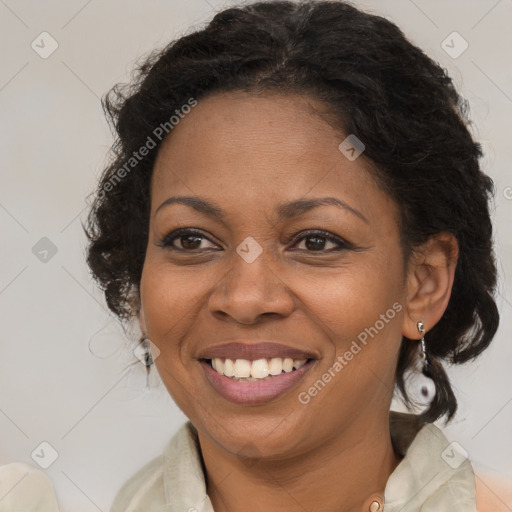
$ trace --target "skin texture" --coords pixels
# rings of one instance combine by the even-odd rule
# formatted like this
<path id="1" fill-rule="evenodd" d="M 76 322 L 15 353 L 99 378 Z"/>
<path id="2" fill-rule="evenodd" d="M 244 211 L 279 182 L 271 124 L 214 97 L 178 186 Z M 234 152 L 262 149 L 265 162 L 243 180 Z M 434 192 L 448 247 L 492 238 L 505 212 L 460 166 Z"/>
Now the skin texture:
<path id="1" fill-rule="evenodd" d="M 346 137 L 319 116 L 324 106 L 305 96 L 234 92 L 214 95 L 202 100 L 173 130 L 160 149 L 153 173 L 149 238 L 140 289 L 142 329 L 161 351 L 155 364 L 171 396 L 198 430 L 210 497 L 216 511 L 306 510 L 343 512 L 367 510 L 372 496 L 383 493 L 388 478 L 400 460 L 391 446 L 388 421 L 397 358 L 402 336 L 420 339 L 416 324 L 422 319 L 428 332 L 441 317 L 449 301 L 457 256 L 457 244 L 452 235 L 441 232 L 404 264 L 399 238 L 397 205 L 378 187 L 363 156 L 349 162 L 337 148 Z M 300 384 L 272 402 L 256 405 L 238 405 L 228 402 L 211 387 L 196 357 L 201 349 L 241 338 L 256 342 L 265 338 L 314 352 L 318 360 Z M 358 334 L 374 324 L 397 302 L 403 307 L 306 406 L 298 401 L 298 394 L 313 385 L 350 347 Z M 366 220 L 346 209 L 323 205 L 283 222 L 277 220 L 275 208 L 285 202 L 326 196 L 339 198 L 359 212 Z M 178 203 L 155 211 L 169 196 L 197 196 L 215 203 L 226 212 L 224 223 Z M 187 237 L 174 239 L 175 250 L 159 246 L 164 236 L 181 226 L 199 229 L 205 233 L 185 254 Z M 250 265 L 235 250 L 250 235 L 264 250 Z M 333 252 L 337 245 L 325 239 L 304 238 L 305 231 L 322 229 L 341 238 L 357 249 L 346 248 Z"/>

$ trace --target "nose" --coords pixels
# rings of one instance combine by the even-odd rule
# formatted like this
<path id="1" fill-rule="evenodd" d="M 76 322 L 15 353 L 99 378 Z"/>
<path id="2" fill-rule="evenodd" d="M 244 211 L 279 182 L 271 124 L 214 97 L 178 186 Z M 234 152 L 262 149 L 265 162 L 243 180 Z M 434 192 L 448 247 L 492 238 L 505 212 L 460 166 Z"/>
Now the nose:
<path id="1" fill-rule="evenodd" d="M 208 307 L 211 314 L 224 320 L 229 319 L 241 324 L 253 324 L 261 321 L 261 317 L 286 317 L 291 314 L 295 307 L 292 293 L 279 274 L 278 265 L 272 264 L 271 258 L 266 256 L 265 251 L 255 260 L 249 263 L 234 252 L 232 267 L 216 285 L 209 298 Z"/>

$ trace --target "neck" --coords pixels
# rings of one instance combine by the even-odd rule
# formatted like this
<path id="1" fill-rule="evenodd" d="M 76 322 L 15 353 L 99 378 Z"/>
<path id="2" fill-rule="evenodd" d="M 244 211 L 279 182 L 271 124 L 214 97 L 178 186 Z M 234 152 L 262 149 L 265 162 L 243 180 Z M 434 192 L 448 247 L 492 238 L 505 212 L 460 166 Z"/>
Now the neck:
<path id="1" fill-rule="evenodd" d="M 244 461 L 200 436 L 201 449 L 207 475 L 207 493 L 216 512 L 239 510 L 246 512 L 273 511 L 294 511 L 314 510 L 318 512 L 367 512 L 373 496 L 378 495 L 383 496 L 387 480 L 400 461 L 400 457 L 394 452 L 389 431 L 389 418 L 380 421 L 364 422 L 359 421 L 320 446 L 292 458 L 276 460 L 254 459 Z"/>

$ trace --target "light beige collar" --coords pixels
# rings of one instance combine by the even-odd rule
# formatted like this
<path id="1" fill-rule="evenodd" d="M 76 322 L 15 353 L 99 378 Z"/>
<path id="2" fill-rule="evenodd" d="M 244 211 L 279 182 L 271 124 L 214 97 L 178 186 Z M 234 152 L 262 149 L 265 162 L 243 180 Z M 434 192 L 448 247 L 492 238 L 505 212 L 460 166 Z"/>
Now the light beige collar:
<path id="1" fill-rule="evenodd" d="M 395 451 L 404 457 L 389 478 L 385 490 L 385 499 L 384 512 L 456 512 L 476 512 L 474 474 L 470 462 L 460 455 L 454 446 L 450 444 L 440 429 L 432 424 L 420 422 L 415 415 L 390 411 L 390 432 Z M 165 449 L 163 475 L 165 496 L 168 504 L 167 512 L 182 512 L 190 510 L 196 512 L 214 512 L 211 502 L 206 493 L 205 477 L 196 428 L 188 420 L 170 441 Z"/>

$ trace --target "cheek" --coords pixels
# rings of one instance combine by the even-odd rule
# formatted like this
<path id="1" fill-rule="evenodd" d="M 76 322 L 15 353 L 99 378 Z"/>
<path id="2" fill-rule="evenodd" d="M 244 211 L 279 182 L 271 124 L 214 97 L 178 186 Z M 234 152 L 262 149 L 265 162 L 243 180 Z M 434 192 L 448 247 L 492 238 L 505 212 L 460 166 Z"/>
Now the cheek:
<path id="1" fill-rule="evenodd" d="M 191 414 L 190 405 L 194 400 L 194 390 L 190 387 L 194 384 L 190 380 L 190 360 L 185 358 L 182 353 L 183 341 L 192 327 L 197 316 L 199 283 L 195 282 L 192 275 L 186 277 L 187 272 L 173 272 L 165 262 L 158 261 L 148 254 L 143 270 L 140 286 L 141 303 L 144 309 L 147 335 L 160 351 L 159 355 L 155 360 L 155 366 L 169 394 L 180 409 L 187 414 Z"/>
<path id="2" fill-rule="evenodd" d="M 190 398 L 187 393 L 187 389 L 182 384 L 186 379 L 188 370 L 185 365 L 186 361 L 182 353 L 182 342 L 191 323 L 190 317 L 194 315 L 194 303 L 191 297 L 191 282 L 188 287 L 179 278 L 179 273 L 169 271 L 168 267 L 153 261 L 149 258 L 145 263 L 141 279 L 140 288 L 141 301 L 145 314 L 146 332 L 149 338 L 158 348 L 160 352 L 154 362 L 159 374 L 169 393 L 180 408 L 186 405 Z"/>
<path id="3" fill-rule="evenodd" d="M 361 259 L 357 264 L 351 265 L 336 272 L 331 269 L 324 277 L 312 276 L 301 277 L 302 287 L 300 294 L 306 306 L 308 313 L 315 317 L 319 326 L 324 326 L 330 338 L 341 340 L 354 339 L 367 328 L 374 325 L 391 307 L 391 310 L 384 320 L 395 318 L 397 306 L 392 307 L 395 302 L 402 303 L 404 290 L 401 285 L 403 278 L 401 263 L 391 263 L 381 264 L 380 259 L 373 256 Z"/>
<path id="4" fill-rule="evenodd" d="M 322 363 L 324 372 L 336 365 L 333 370 L 337 377 L 332 380 L 339 384 L 332 387 L 333 397 L 346 394 L 349 389 L 352 396 L 367 397 L 379 392 L 377 388 L 384 386 L 381 391 L 386 394 L 394 385 L 394 369 L 401 341 L 404 290 L 402 285 L 403 281 L 403 268 L 400 258 L 390 258 L 387 251 L 388 256 L 373 254 L 360 264 L 347 267 L 328 279 L 316 280 L 315 294 L 303 292 L 309 297 L 306 310 L 331 344 L 331 351 L 326 355 L 327 360 Z"/>
<path id="5" fill-rule="evenodd" d="M 185 332 L 191 318 L 195 316 L 201 305 L 200 296 L 205 293 L 205 281 L 196 279 L 192 270 L 172 269 L 168 263 L 159 261 L 149 255 L 144 265 L 140 287 L 141 301 L 144 309 L 148 336 L 157 344 L 176 345 L 176 341 L 180 339 L 180 334 Z"/>

